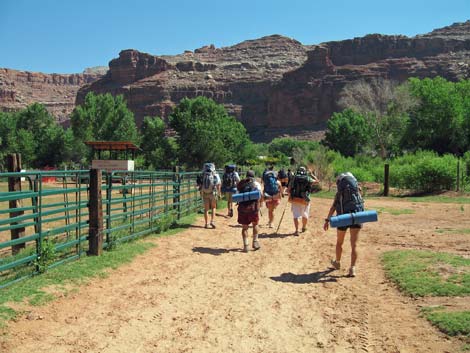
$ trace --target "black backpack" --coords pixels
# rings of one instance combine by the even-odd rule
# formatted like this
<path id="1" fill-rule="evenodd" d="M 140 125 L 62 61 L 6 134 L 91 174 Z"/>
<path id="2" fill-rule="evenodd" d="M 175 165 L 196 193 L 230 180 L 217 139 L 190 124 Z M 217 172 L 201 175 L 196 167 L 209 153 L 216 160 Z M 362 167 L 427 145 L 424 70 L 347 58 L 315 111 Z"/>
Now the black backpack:
<path id="1" fill-rule="evenodd" d="M 234 165 L 228 165 L 225 167 L 225 171 L 222 178 L 222 186 L 225 190 L 229 190 L 235 188 L 235 170 L 236 166 Z"/>
<path id="2" fill-rule="evenodd" d="M 279 171 L 278 175 L 280 180 L 281 179 L 285 179 L 289 177 L 288 176 L 284 168 L 283 168 Z"/>
<path id="3" fill-rule="evenodd" d="M 364 211 L 364 205 L 363 200 L 360 194 L 359 189 L 358 183 L 355 177 L 350 173 L 344 173 L 339 176 L 337 181 L 337 185 L 338 201 L 336 205 L 336 210 L 337 214 L 342 214 L 347 213 Z"/>
<path id="4" fill-rule="evenodd" d="M 308 175 L 307 174 L 297 173 L 294 177 L 292 184 L 291 192 L 291 196 L 297 198 L 301 198 L 307 201 L 310 201 L 309 195 L 310 191 L 311 181 Z"/>
<path id="5" fill-rule="evenodd" d="M 249 192 L 257 190 L 257 189 L 254 183 L 254 179 L 252 178 L 247 178 L 240 181 L 237 186 L 238 192 L 241 193 Z M 239 202 L 239 205 L 245 206 L 250 205 L 257 202 L 257 200 L 249 200 L 247 201 Z"/>

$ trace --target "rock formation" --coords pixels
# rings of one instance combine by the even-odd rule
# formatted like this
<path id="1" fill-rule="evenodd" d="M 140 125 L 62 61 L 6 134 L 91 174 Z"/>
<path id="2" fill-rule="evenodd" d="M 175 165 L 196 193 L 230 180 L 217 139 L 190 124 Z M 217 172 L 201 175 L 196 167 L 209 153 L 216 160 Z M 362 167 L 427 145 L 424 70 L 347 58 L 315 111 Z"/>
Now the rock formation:
<path id="1" fill-rule="evenodd" d="M 45 105 L 49 112 L 55 116 L 59 122 L 63 122 L 67 120 L 75 105 L 76 95 L 79 88 L 100 78 L 104 74 L 100 73 L 68 74 L 47 74 L 0 68 L 0 110 L 13 111 L 21 109 L 35 102 L 41 103 Z"/>
<path id="2" fill-rule="evenodd" d="M 0 71 L 0 108 L 14 108 L 33 100 L 45 103 L 49 108 L 56 107 L 62 118 L 72 109 L 72 101 L 78 86 L 82 85 L 76 96 L 76 103 L 80 104 L 88 92 L 123 94 L 129 107 L 134 112 L 139 125 L 145 116 L 158 116 L 167 118 L 174 106 L 184 97 L 206 96 L 225 106 L 229 112 L 242 122 L 255 140 L 268 140 L 276 136 L 289 135 L 312 137 L 316 131 L 324 129 L 325 123 L 332 113 L 338 110 L 337 102 L 342 89 L 347 83 L 362 79 L 381 77 L 401 82 L 410 77 L 429 77 L 442 76 L 449 80 L 470 79 L 470 20 L 413 37 L 373 34 L 358 38 L 309 46 L 304 45 L 293 39 L 276 35 L 245 41 L 233 46 L 220 48 L 210 45 L 175 56 L 155 56 L 130 49 L 121 51 L 120 56 L 109 63 L 109 71 L 100 78 L 84 75 L 52 75 L 34 74 L 4 69 Z"/>

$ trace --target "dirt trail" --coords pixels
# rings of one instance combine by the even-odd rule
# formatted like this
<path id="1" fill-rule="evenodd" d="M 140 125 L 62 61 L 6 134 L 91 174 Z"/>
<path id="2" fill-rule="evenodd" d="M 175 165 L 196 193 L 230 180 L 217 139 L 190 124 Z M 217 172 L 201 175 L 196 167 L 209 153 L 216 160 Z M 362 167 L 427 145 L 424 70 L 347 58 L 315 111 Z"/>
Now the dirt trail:
<path id="1" fill-rule="evenodd" d="M 415 214 L 392 215 L 386 212 L 381 213 L 380 222 L 367 224 L 362 232 L 357 278 L 346 278 L 350 248 L 346 243 L 343 261 L 345 269 L 333 272 L 327 268 L 334 253 L 335 229 L 323 232 L 321 221 L 327 213 L 331 200 L 314 199 L 309 229 L 298 237 L 292 236 L 293 224 L 289 206 L 277 235 L 274 228 L 261 227 L 261 251 L 241 253 L 241 230 L 236 224 L 236 217 L 228 218 L 220 214 L 217 218 L 217 230 L 207 230 L 201 227 L 202 221 L 180 234 L 171 237 L 148 239 L 158 245 L 130 263 L 116 270 L 107 278 L 98 280 L 81 288 L 78 293 L 57 300 L 44 307 L 32 308 L 33 314 L 11 323 L 1 338 L 0 352 L 309 352 L 458 352 L 463 343 L 457 339 L 448 338 L 419 316 L 419 301 L 404 296 L 385 278 L 379 255 L 384 251 L 396 248 L 415 248 L 454 252 L 468 256 L 470 252 L 467 234 L 436 233 L 436 228 L 470 228 L 469 212 L 459 205 L 414 203 L 389 200 L 372 200 L 367 202 L 368 208 L 413 209 Z M 276 211 L 276 225 L 286 203 L 285 198 Z M 263 208 L 262 226 L 267 223 L 267 209 Z"/>

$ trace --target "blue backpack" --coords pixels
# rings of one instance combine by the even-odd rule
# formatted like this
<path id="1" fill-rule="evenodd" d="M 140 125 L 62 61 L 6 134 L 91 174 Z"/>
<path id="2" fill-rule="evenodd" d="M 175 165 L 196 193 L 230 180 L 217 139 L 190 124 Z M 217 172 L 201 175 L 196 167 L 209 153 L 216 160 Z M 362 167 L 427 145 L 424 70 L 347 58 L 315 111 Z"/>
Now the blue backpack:
<path id="1" fill-rule="evenodd" d="M 273 171 L 266 171 L 263 176 L 264 190 L 264 192 L 270 196 L 273 196 L 279 193 L 279 188 L 277 182 L 277 176 L 275 172 Z"/>

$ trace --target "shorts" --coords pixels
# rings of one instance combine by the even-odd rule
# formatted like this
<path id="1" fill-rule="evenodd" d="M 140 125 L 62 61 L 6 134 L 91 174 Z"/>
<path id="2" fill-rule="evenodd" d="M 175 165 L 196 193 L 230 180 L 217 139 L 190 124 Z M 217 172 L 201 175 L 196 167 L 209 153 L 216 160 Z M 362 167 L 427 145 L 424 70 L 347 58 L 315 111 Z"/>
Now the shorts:
<path id="1" fill-rule="evenodd" d="M 276 207 L 279 205 L 281 200 L 279 199 L 266 199 L 265 203 L 267 208 L 268 206 L 269 208 L 268 204 L 273 206 Z"/>
<path id="2" fill-rule="evenodd" d="M 308 219 L 309 218 L 310 208 L 310 203 L 308 203 L 305 205 L 298 203 L 292 203 L 291 206 L 291 210 L 293 214 L 293 218 L 296 219 L 300 218 L 304 218 Z"/>
<path id="3" fill-rule="evenodd" d="M 225 198 L 229 203 L 232 202 L 232 197 L 233 193 L 231 192 L 225 192 L 224 194 Z"/>
<path id="4" fill-rule="evenodd" d="M 349 228 L 357 228 L 361 229 L 362 228 L 362 224 L 355 224 L 351 225 L 342 227 L 337 227 L 338 230 L 345 231 Z"/>
<path id="5" fill-rule="evenodd" d="M 202 198 L 204 207 L 207 208 L 215 208 L 216 206 L 217 199 L 216 195 L 212 194 L 202 194 Z"/>
<path id="6" fill-rule="evenodd" d="M 259 214 L 257 210 L 256 213 L 242 213 L 238 212 L 238 217 L 237 222 L 242 225 L 247 225 L 252 224 L 250 223 L 257 224 L 259 221 Z"/>

